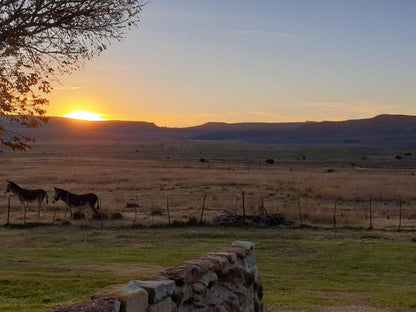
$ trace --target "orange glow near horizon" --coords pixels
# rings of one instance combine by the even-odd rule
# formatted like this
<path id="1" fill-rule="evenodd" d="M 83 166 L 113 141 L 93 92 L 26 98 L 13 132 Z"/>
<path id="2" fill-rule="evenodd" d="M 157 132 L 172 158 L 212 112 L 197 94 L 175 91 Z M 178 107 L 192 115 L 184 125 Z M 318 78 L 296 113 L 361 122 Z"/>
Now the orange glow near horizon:
<path id="1" fill-rule="evenodd" d="M 81 120 L 92 121 L 104 121 L 108 119 L 106 119 L 102 117 L 102 114 L 96 113 L 90 111 L 82 110 L 75 110 L 63 116 L 63 117 L 68 118 Z"/>

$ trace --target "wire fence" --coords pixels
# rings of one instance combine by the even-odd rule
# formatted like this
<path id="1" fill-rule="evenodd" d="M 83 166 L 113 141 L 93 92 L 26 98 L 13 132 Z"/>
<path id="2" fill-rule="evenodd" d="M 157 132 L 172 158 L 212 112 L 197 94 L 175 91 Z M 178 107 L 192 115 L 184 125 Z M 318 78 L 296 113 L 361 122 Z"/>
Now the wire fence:
<path id="1" fill-rule="evenodd" d="M 208 193 L 186 194 L 173 193 L 141 194 L 118 197 L 116 201 L 110 196 L 100 198 L 100 213 L 98 218 L 93 218 L 92 211 L 87 208 L 80 209 L 74 208 L 72 220 L 64 203 L 45 204 L 39 212 L 37 203 L 23 206 L 15 196 L 0 196 L 0 224 L 6 225 L 45 224 L 68 224 L 107 227 L 138 226 L 151 226 L 185 224 L 213 223 L 214 218 L 226 214 L 243 216 L 270 215 L 280 214 L 287 220 L 291 221 L 294 226 L 347 227 L 378 229 L 389 229 L 412 230 L 416 229 L 416 202 L 412 200 L 386 200 L 374 198 L 347 201 L 323 198 L 292 196 L 280 196 L 249 192 Z"/>

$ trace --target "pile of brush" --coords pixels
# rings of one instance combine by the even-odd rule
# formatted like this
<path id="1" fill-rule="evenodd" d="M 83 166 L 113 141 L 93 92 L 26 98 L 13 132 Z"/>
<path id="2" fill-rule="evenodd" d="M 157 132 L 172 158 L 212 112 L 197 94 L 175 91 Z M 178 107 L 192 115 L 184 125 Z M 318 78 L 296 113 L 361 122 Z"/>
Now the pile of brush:
<path id="1" fill-rule="evenodd" d="M 215 217 L 213 221 L 216 224 L 256 224 L 260 226 L 269 227 L 281 225 L 291 226 L 295 222 L 288 220 L 286 220 L 282 214 L 270 214 L 248 215 L 237 215 L 225 210 L 224 209 L 224 214 L 219 216 Z"/>

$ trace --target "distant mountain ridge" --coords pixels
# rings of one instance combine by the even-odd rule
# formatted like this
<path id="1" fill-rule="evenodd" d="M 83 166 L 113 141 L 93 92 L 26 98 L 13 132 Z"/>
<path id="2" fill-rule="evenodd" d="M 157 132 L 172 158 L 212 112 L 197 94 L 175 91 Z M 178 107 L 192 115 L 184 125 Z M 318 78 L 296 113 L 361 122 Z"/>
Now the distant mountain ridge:
<path id="1" fill-rule="evenodd" d="M 402 115 L 380 115 L 372 118 L 355 120 L 337 121 L 309 122 L 279 123 L 250 123 L 228 124 L 206 124 L 192 129 L 200 134 L 195 135 L 193 139 L 206 140 L 234 140 L 255 143 L 296 144 L 345 144 L 368 145 L 376 145 L 382 147 L 401 147 L 405 148 L 416 147 L 416 116 Z"/>
<path id="2" fill-rule="evenodd" d="M 266 123 L 231 123 L 211 122 L 198 126 L 182 128 L 157 127 L 154 123 L 129 121 L 101 121 L 97 122 L 76 120 L 59 117 L 51 117 L 48 123 L 38 129 L 27 129 L 19 125 L 0 119 L 0 123 L 8 129 L 26 135 L 35 137 L 40 144 L 73 144 L 126 142 L 139 143 L 153 141 L 215 141 L 224 142 L 228 141 L 264 144 L 293 144 L 302 145 L 317 144 L 321 145 L 332 144 L 342 144 L 352 146 L 369 146 L 399 148 L 416 148 L 416 116 L 402 115 L 380 115 L 372 118 L 341 121 Z"/>

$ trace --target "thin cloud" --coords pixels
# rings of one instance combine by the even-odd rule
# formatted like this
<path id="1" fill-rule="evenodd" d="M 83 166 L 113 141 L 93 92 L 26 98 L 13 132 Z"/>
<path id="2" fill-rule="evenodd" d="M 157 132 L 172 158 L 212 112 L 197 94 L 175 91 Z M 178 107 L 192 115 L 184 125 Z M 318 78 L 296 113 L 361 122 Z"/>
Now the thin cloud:
<path id="1" fill-rule="evenodd" d="M 318 102 L 308 103 L 306 106 L 313 107 L 315 112 L 314 115 L 321 117 L 318 119 L 331 119 L 335 118 L 339 119 L 340 114 L 345 117 L 342 119 L 349 118 L 361 118 L 372 117 L 381 114 L 386 114 L 394 112 L 397 108 L 395 106 L 389 105 L 376 104 L 369 101 L 361 100 L 363 101 L 351 102 Z"/>
<path id="2" fill-rule="evenodd" d="M 274 31 L 270 31 L 252 30 L 248 29 L 246 30 L 238 30 L 234 31 L 234 34 L 238 35 L 242 35 L 261 36 L 266 36 L 283 38 L 294 37 L 295 35 L 290 33 Z"/>
<path id="3" fill-rule="evenodd" d="M 277 119 L 281 117 L 279 114 L 269 112 L 257 111 L 249 111 L 248 113 L 251 115 L 258 117 L 273 118 Z"/>
<path id="4" fill-rule="evenodd" d="M 77 90 L 82 89 L 82 87 L 76 86 L 72 86 L 68 87 L 56 87 L 53 89 L 58 90 Z"/>

